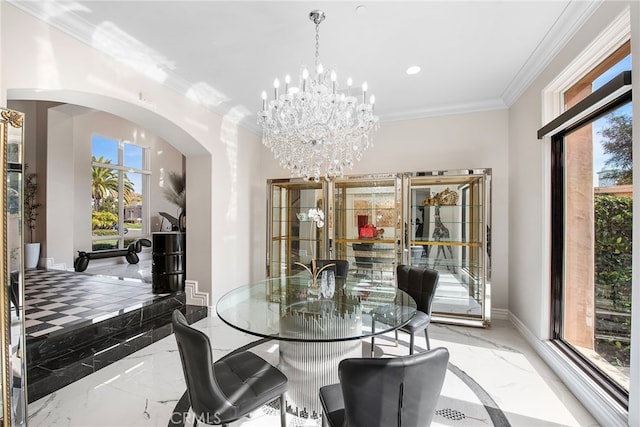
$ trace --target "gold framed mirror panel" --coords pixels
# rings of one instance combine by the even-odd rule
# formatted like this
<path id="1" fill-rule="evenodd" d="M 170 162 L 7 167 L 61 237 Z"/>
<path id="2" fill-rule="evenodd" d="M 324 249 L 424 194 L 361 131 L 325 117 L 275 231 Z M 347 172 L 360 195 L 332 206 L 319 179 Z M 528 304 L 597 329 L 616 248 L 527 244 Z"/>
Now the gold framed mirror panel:
<path id="1" fill-rule="evenodd" d="M 2 230 L 0 234 L 2 241 L 2 256 L 0 260 L 1 280 L 2 286 L 0 290 L 0 334 L 1 382 L 0 387 L 2 410 L 2 426 L 17 426 L 26 425 L 26 368 L 22 354 L 25 347 L 23 298 L 24 294 L 23 285 L 22 192 L 22 174 L 24 114 L 16 111 L 0 108 L 0 161 L 3 177 L 3 188 L 0 198 L 3 215 Z"/>

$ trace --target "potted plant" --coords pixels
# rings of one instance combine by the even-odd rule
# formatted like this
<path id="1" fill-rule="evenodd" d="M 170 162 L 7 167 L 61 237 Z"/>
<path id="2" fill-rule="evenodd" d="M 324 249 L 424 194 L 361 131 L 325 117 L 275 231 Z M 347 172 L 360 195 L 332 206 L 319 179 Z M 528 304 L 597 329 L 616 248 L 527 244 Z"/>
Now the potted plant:
<path id="1" fill-rule="evenodd" d="M 42 205 L 37 200 L 37 196 L 38 188 L 36 178 L 36 173 L 26 173 L 27 169 L 27 164 L 25 167 L 23 213 L 24 225 L 28 232 L 25 237 L 28 237 L 28 241 L 25 244 L 25 268 L 30 269 L 36 268 L 38 263 L 40 251 L 40 242 L 34 242 L 34 237 L 36 226 L 36 221 L 39 214 L 39 209 Z"/>
<path id="2" fill-rule="evenodd" d="M 167 185 L 162 190 L 165 197 L 168 201 L 178 206 L 179 210 L 178 227 L 180 231 L 185 231 L 186 211 L 186 179 L 184 174 L 173 171 L 169 171 L 166 178 Z"/>

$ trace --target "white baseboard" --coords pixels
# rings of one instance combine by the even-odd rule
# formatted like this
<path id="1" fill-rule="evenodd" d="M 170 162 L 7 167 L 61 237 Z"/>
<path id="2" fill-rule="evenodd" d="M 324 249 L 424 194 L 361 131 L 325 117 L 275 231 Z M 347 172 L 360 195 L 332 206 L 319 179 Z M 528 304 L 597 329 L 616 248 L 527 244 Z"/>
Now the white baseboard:
<path id="1" fill-rule="evenodd" d="M 185 280 L 186 305 L 193 305 L 207 307 L 209 306 L 209 294 L 205 292 L 200 292 L 198 289 L 198 282 L 193 280 Z"/>
<path id="2" fill-rule="evenodd" d="M 67 270 L 67 264 L 65 263 L 60 263 L 56 264 L 53 258 L 41 258 L 39 261 L 39 266 L 42 268 L 46 269 L 63 270 Z"/>
<path id="3" fill-rule="evenodd" d="M 508 320 L 509 318 L 509 311 L 506 309 L 497 309 L 495 308 L 491 310 L 491 313 L 492 319 L 504 320 Z"/>
<path id="4" fill-rule="evenodd" d="M 600 391 L 600 387 L 577 367 L 548 341 L 538 339 L 513 313 L 509 312 L 509 320 L 536 352 L 558 376 L 567 387 L 602 426 L 628 426 L 628 412 L 615 401 L 605 393 Z"/>

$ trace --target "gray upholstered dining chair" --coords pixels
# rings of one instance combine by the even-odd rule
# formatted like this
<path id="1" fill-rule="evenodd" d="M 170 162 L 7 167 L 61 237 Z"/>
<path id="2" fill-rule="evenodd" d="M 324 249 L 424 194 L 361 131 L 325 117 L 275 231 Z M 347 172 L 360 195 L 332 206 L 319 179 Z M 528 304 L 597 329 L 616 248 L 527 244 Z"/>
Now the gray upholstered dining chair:
<path id="1" fill-rule="evenodd" d="M 334 264 L 334 266 L 328 268 L 332 268 L 336 277 L 346 278 L 348 274 L 349 270 L 349 262 L 346 260 L 332 260 L 328 259 L 326 260 L 316 260 L 316 268 L 320 269 L 326 265 L 330 264 Z"/>
<path id="2" fill-rule="evenodd" d="M 339 427 L 426 427 L 431 423 L 442 388 L 448 364 L 449 354 L 447 349 L 441 347 L 423 353 L 393 358 L 354 358 L 342 360 L 338 366 L 340 383 L 326 386 L 320 388 L 319 395 L 323 410 L 323 426 Z"/>
<path id="3" fill-rule="evenodd" d="M 404 265 L 398 265 L 396 271 L 397 287 L 406 292 L 415 300 L 417 308 L 416 313 L 406 325 L 402 326 L 399 330 L 410 334 L 410 342 L 409 353 L 413 355 L 414 349 L 414 340 L 415 334 L 423 330 L 425 335 L 427 349 L 430 349 L 430 343 L 427 329 L 430 323 L 431 317 L 432 306 L 439 279 L 439 275 L 438 271 L 427 267 Z M 374 353 L 375 337 L 371 338 L 371 353 L 373 358 Z M 398 342 L 398 329 L 395 333 L 396 346 Z"/>
<path id="4" fill-rule="evenodd" d="M 175 335 L 181 359 L 190 405 L 195 417 L 194 426 L 199 422 L 224 426 L 248 414 L 252 411 L 278 398 L 280 399 L 280 410 L 281 426 L 286 426 L 286 409 L 284 393 L 287 389 L 287 378 L 283 373 L 260 357 L 249 351 L 243 351 L 229 355 L 213 363 L 210 342 L 206 334 L 190 326 L 182 313 L 178 310 L 173 310 L 172 321 Z"/>

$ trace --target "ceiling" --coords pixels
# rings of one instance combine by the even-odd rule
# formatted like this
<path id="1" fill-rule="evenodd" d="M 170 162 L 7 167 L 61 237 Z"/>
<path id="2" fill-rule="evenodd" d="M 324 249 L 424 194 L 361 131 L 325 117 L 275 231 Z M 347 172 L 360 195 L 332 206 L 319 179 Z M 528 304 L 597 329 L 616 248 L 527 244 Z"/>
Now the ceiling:
<path id="1" fill-rule="evenodd" d="M 327 18 L 320 26 L 319 58 L 323 66 L 337 70 L 339 88 L 345 88 L 349 75 L 357 88 L 365 80 L 376 99 L 376 112 L 382 121 L 397 120 L 505 108 L 513 103 L 598 5 L 600 1 L 568 0 L 532 1 L 410 1 L 343 2 L 200 1 L 102 1 L 8 0 L 13 4 L 92 46 L 120 59 L 150 77 L 257 132 L 256 113 L 261 106 L 261 91 L 272 94 L 273 80 L 290 74 L 296 82 L 302 65 L 314 66 L 315 27 L 307 17 L 312 9 L 323 9 Z M 404 71 L 412 65 L 420 65 L 422 72 L 408 76 Z"/>

